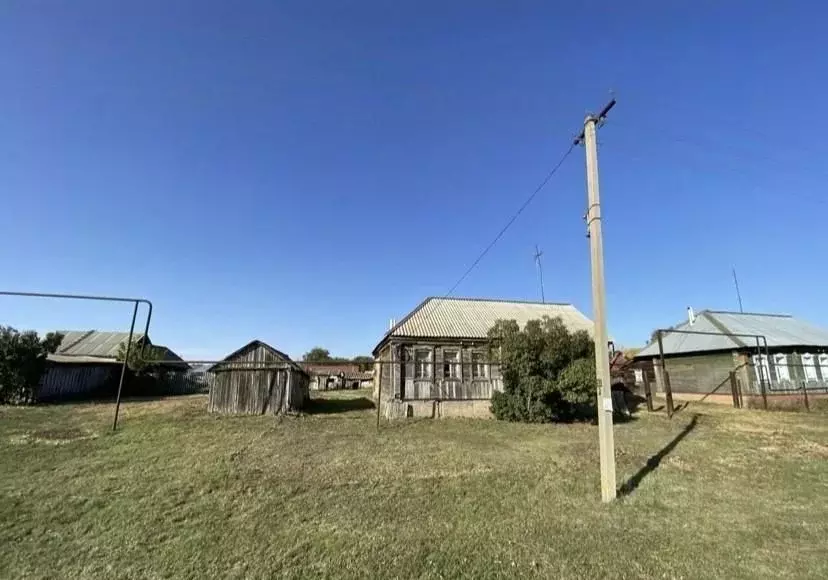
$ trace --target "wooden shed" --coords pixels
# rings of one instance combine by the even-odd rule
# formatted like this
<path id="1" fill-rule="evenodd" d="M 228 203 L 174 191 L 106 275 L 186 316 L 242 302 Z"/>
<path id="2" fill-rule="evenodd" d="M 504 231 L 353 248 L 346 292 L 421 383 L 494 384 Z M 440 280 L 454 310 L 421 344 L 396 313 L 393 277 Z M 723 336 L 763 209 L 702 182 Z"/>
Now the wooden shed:
<path id="1" fill-rule="evenodd" d="M 286 355 L 262 341 L 254 340 L 231 354 L 208 370 L 212 376 L 208 406 L 208 411 L 212 413 L 261 415 L 270 413 L 275 415 L 302 410 L 309 399 L 309 374 Z"/>

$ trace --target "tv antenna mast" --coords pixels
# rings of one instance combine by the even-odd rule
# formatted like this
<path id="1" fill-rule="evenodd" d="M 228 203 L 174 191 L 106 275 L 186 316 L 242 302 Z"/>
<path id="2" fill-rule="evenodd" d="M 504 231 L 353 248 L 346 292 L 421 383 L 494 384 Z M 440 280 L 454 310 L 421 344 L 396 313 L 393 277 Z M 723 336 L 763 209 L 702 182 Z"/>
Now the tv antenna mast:
<path id="1" fill-rule="evenodd" d="M 534 258 L 538 268 L 540 288 L 542 301 L 545 305 L 545 297 L 543 279 L 542 264 L 540 259 L 543 254 L 539 249 L 538 245 L 536 243 Z"/>

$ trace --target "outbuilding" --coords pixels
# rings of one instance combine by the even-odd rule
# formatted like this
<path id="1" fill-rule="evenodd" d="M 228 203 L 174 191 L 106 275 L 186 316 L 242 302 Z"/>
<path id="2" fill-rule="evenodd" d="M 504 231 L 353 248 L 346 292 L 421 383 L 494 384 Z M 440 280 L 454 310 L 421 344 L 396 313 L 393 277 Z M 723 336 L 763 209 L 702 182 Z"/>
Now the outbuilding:
<path id="1" fill-rule="evenodd" d="M 261 415 L 266 414 L 276 415 L 298 411 L 304 408 L 309 398 L 309 375 L 301 366 L 291 360 L 286 354 L 259 340 L 255 340 L 228 355 L 225 359 L 209 368 L 207 372 L 211 375 L 208 411 L 212 413 Z"/>

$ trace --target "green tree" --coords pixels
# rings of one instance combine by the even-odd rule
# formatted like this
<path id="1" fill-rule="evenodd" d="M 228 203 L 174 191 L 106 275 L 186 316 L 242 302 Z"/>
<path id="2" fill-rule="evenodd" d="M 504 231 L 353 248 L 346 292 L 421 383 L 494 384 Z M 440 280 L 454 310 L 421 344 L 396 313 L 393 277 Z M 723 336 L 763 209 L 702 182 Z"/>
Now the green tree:
<path id="1" fill-rule="evenodd" d="M 326 349 L 319 347 L 314 347 L 308 352 L 303 355 L 302 360 L 305 362 L 312 362 L 310 363 L 318 362 L 330 362 L 333 360 L 328 349 Z"/>
<path id="2" fill-rule="evenodd" d="M 531 422 L 566 421 L 594 416 L 594 403 L 597 385 L 594 366 L 594 343 L 585 331 L 570 332 L 560 318 L 546 318 L 529 321 L 522 331 L 514 320 L 497 322 L 489 332 L 491 359 L 500 360 L 504 391 L 495 393 L 492 398 L 492 412 L 500 420 Z"/>
<path id="3" fill-rule="evenodd" d="M 358 364 L 361 371 L 367 371 L 372 369 L 374 362 L 374 358 L 371 356 L 363 355 L 353 357 L 352 362 Z"/>
<path id="4" fill-rule="evenodd" d="M 329 350 L 321 347 L 313 347 L 311 350 L 304 354 L 302 358 L 303 362 L 314 363 L 343 363 L 352 362 L 348 359 L 343 357 L 332 357 Z"/>
<path id="5" fill-rule="evenodd" d="M 32 331 L 22 333 L 11 327 L 0 326 L 0 402 L 11 404 L 26 404 L 34 401 L 38 384 L 46 369 L 48 355 L 56 352 L 64 336 L 57 333 L 49 333 L 41 340 L 37 333 Z"/>
<path id="6" fill-rule="evenodd" d="M 147 372 L 152 366 L 152 361 L 164 361 L 166 354 L 165 349 L 149 345 L 142 348 L 143 340 L 139 338 L 133 341 L 129 354 L 129 359 L 127 363 L 128 368 L 134 373 L 139 374 Z M 127 342 L 126 340 L 119 345 L 116 357 L 117 361 L 122 361 L 126 358 Z"/>

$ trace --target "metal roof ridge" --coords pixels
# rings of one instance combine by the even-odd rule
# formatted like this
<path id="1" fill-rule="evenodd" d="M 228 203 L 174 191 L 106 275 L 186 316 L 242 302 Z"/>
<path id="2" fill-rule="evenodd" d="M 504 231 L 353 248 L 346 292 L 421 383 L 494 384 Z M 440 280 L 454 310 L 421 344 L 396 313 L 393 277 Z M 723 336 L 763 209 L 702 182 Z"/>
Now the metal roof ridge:
<path id="1" fill-rule="evenodd" d="M 542 302 L 530 300 L 516 299 L 486 298 L 478 297 L 437 296 L 431 296 L 426 298 L 427 301 L 432 300 L 444 300 L 467 301 L 493 302 L 500 303 L 528 304 L 545 306 L 543 305 L 574 306 L 572 302 L 550 302 L 548 301 Z"/>
<path id="2" fill-rule="evenodd" d="M 762 316 L 784 318 L 793 318 L 793 315 L 789 314 L 773 313 L 751 312 L 741 312 L 722 310 L 706 310 L 702 312 L 707 312 L 715 314 L 741 315 L 750 316 Z"/>

